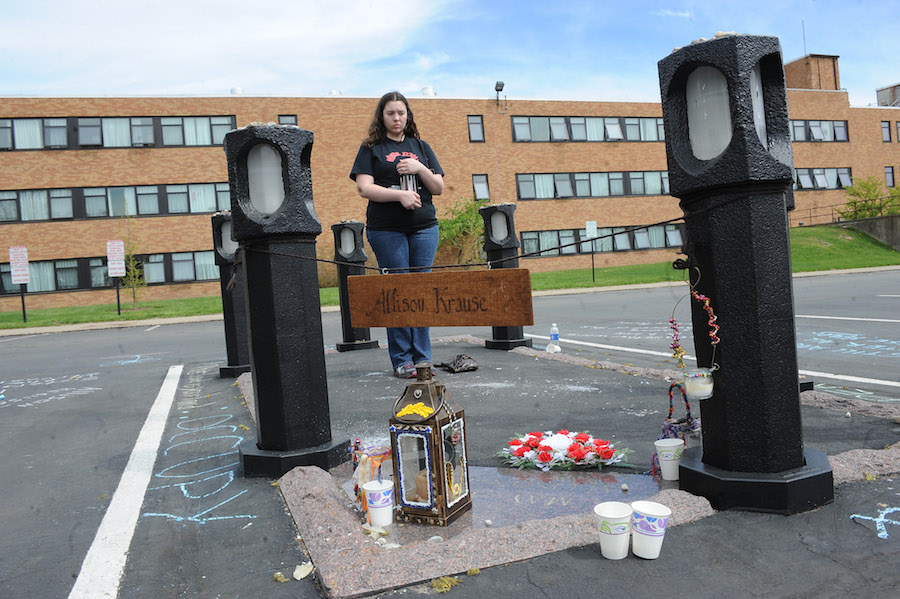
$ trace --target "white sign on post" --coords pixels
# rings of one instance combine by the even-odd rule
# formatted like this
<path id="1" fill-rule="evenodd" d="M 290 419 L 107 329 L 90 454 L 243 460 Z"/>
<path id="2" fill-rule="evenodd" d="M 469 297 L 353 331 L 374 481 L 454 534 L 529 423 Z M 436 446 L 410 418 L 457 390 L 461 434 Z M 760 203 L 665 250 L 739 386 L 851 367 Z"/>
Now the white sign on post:
<path id="1" fill-rule="evenodd" d="M 111 277 L 125 277 L 125 265 L 124 242 L 121 240 L 107 240 L 107 259 L 108 275 Z"/>
<path id="2" fill-rule="evenodd" d="M 597 236 L 597 225 L 596 221 L 586 221 L 586 233 L 588 240 Z"/>
<path id="3" fill-rule="evenodd" d="M 11 276 L 11 280 L 12 284 L 27 284 L 30 282 L 29 275 L 29 264 L 27 251 L 27 247 L 23 246 L 14 246 L 9 248 L 9 252 Z"/>

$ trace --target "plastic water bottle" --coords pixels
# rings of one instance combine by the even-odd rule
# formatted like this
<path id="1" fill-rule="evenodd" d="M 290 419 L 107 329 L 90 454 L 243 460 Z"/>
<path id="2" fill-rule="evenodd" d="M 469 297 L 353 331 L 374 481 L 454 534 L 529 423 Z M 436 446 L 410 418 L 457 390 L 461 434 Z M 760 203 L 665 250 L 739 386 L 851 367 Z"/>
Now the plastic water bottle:
<path id="1" fill-rule="evenodd" d="M 559 343 L 559 331 L 556 323 L 552 323 L 550 330 L 550 341 L 545 348 L 548 353 L 556 353 L 561 351 Z"/>

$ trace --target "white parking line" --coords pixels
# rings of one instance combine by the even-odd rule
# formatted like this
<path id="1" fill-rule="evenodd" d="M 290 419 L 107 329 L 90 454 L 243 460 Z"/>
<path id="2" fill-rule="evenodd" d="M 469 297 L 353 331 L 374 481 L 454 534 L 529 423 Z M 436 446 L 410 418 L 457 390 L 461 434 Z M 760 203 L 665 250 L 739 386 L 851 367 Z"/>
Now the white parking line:
<path id="1" fill-rule="evenodd" d="M 816 371 L 802 370 L 798 370 L 798 374 L 809 376 L 839 380 L 858 383 L 863 383 L 893 387 L 900 387 L 900 382 L 851 376 L 834 373 L 825 373 Z M 661 352 L 650 350 L 609 345 L 560 338 L 560 342 L 565 344 L 586 346 L 595 348 L 634 353 L 670 358 L 672 357 L 671 353 Z M 545 340 L 549 340 L 548 336 L 535 335 L 526 333 L 525 336 L 537 339 Z M 695 356 L 685 354 L 684 359 L 696 360 Z"/>
<path id="2" fill-rule="evenodd" d="M 160 327 L 160 325 L 154 325 L 144 330 L 144 332 L 148 332 Z"/>
<path id="3" fill-rule="evenodd" d="M 86 556 L 77 579 L 69 595 L 69 599 L 107 598 L 113 599 L 117 597 L 129 549 L 145 494 L 153 471 L 161 439 L 184 365 L 174 365 L 170 368 L 140 432 L 117 488 Z"/>
<path id="4" fill-rule="evenodd" d="M 794 316 L 797 318 L 819 319 L 834 320 L 860 321 L 867 322 L 899 323 L 900 323 L 900 319 L 885 319 L 873 318 L 851 317 L 830 316 L 810 315 L 798 315 L 800 314 Z"/>

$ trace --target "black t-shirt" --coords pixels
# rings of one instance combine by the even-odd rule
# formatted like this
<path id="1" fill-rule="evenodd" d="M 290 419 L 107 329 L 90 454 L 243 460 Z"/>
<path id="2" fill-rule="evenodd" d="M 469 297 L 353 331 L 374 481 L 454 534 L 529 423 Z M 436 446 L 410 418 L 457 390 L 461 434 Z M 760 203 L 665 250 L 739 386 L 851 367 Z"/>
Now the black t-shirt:
<path id="1" fill-rule="evenodd" d="M 400 189 L 400 176 L 396 169 L 398 161 L 405 158 L 414 158 L 438 175 L 444 174 L 434 153 L 427 143 L 419 139 L 407 137 L 399 143 L 388 138 L 382 143 L 377 144 L 370 148 L 361 145 L 349 177 L 355 181 L 358 174 L 372 175 L 376 184 L 383 187 Z M 431 192 L 423 185 L 417 176 L 417 191 L 422 203 L 421 207 L 411 210 L 405 209 L 400 202 L 377 202 L 369 201 L 366 215 L 368 228 L 374 230 L 386 230 L 409 232 L 429 227 L 437 224 Z"/>

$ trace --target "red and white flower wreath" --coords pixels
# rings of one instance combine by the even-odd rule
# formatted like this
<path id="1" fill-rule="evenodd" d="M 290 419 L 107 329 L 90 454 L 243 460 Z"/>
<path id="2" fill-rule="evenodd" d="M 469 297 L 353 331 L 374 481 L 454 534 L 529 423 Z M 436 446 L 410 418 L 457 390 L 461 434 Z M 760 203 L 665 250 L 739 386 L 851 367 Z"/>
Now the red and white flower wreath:
<path id="1" fill-rule="evenodd" d="M 604 465 L 611 465 L 622 461 L 632 450 L 626 448 L 618 449 L 606 440 L 594 438 L 586 432 L 576 433 L 564 429 L 556 432 L 532 432 L 525 435 L 516 435 L 507 442 L 508 446 L 496 454 L 509 465 L 522 469 L 532 468 L 547 471 L 552 469 L 566 470 L 596 468 L 601 470 Z"/>

